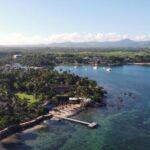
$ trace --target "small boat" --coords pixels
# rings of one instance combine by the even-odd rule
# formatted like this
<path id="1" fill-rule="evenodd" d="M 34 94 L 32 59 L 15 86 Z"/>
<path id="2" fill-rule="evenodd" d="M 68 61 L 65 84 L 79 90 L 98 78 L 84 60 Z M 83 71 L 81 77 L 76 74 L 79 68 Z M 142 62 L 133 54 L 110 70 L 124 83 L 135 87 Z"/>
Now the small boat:
<path id="1" fill-rule="evenodd" d="M 93 66 L 93 69 L 96 70 L 98 69 L 98 64 L 96 62 Z"/>
<path id="2" fill-rule="evenodd" d="M 45 120 L 42 122 L 46 125 L 49 125 L 49 122 L 46 120 Z"/>
<path id="3" fill-rule="evenodd" d="M 107 68 L 106 71 L 110 72 L 111 70 L 111 68 Z"/>
<path id="4" fill-rule="evenodd" d="M 98 69 L 98 66 L 93 66 L 93 69 L 96 70 Z"/>
<path id="5" fill-rule="evenodd" d="M 74 66 L 75 70 L 77 67 L 78 66 Z"/>

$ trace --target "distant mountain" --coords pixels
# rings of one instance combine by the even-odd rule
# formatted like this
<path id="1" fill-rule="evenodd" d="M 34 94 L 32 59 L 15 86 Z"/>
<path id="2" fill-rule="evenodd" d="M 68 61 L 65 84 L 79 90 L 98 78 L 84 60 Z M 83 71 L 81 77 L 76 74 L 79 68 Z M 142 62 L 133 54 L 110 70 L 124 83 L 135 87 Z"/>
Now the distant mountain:
<path id="1" fill-rule="evenodd" d="M 150 48 L 150 41 L 135 41 L 128 39 L 123 39 L 125 40 L 115 41 L 98 42 L 97 41 L 85 42 L 71 42 L 57 43 L 45 44 L 23 45 L 3 45 L 3 46 L 1 45 L 0 47 L 32 47 L 30 48 L 34 47 L 38 48 L 43 47 L 43 48 L 45 47 L 68 48 Z"/>
<path id="2" fill-rule="evenodd" d="M 89 48 L 150 48 L 150 41 L 135 41 L 128 39 L 124 39 L 124 40 L 117 41 L 97 42 L 93 42 L 95 41 L 91 42 L 71 42 L 57 43 L 53 43 L 46 46 L 55 47 L 68 47 L 77 48 L 79 47 L 84 48 L 88 47 Z"/>

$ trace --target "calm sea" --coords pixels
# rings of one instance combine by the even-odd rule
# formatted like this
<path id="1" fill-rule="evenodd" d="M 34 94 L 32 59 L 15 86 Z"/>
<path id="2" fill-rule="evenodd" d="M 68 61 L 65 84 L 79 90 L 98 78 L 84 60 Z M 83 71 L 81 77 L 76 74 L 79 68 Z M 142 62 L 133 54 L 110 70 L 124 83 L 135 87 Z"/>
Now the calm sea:
<path id="1" fill-rule="evenodd" d="M 96 121 L 100 126 L 96 129 L 90 129 L 84 126 L 71 123 L 67 122 L 48 121 L 48 128 L 46 128 L 22 134 L 19 135 L 21 143 L 15 144 L 9 144 L 3 145 L 4 149 L 13 150 L 68 150 L 150 150 L 150 67 L 146 66 L 130 65 L 127 66 L 113 67 L 111 72 L 107 72 L 104 68 L 100 67 L 96 69 L 91 66 L 82 66 L 78 67 L 70 66 L 60 66 L 55 69 L 67 71 L 66 70 L 79 75 L 88 77 L 90 79 L 97 81 L 98 84 L 104 87 L 108 92 L 106 100 L 107 102 L 107 106 L 102 108 L 95 108 L 89 109 L 75 117 L 75 118 L 87 121 Z"/>

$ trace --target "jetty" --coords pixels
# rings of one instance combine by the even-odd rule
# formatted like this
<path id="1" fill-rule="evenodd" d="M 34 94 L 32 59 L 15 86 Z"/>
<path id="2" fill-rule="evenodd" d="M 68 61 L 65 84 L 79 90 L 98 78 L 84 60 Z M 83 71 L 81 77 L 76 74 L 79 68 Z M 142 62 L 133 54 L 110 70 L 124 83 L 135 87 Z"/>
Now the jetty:
<path id="1" fill-rule="evenodd" d="M 58 116 L 58 118 L 69 121 L 76 123 L 77 123 L 88 126 L 89 128 L 93 128 L 97 127 L 97 123 L 95 122 L 91 122 L 91 123 L 79 120 L 71 118 Z"/>
<path id="2" fill-rule="evenodd" d="M 82 111 L 83 110 L 85 109 L 81 106 L 83 105 L 77 104 L 71 104 L 69 105 L 63 106 L 59 106 L 56 108 L 48 112 L 53 116 L 54 119 L 59 120 L 64 120 L 69 121 L 75 123 L 81 124 L 86 126 L 90 128 L 94 128 L 98 126 L 96 122 L 88 122 L 75 119 L 71 118 L 70 117 Z"/>

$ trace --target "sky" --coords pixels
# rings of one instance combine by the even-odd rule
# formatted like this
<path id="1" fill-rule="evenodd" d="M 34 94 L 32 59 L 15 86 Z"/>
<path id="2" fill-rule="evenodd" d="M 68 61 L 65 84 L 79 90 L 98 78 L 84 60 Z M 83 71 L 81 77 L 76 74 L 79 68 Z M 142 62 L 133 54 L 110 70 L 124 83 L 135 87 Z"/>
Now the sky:
<path id="1" fill-rule="evenodd" d="M 129 38 L 133 40 L 150 40 L 150 0 L 0 0 L 0 44 L 39 44 L 43 43 L 64 42 L 70 41 L 73 42 L 100 41 L 115 41 L 124 39 Z"/>

